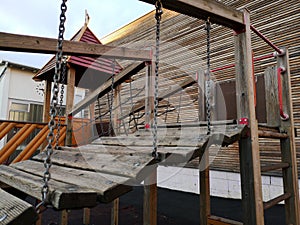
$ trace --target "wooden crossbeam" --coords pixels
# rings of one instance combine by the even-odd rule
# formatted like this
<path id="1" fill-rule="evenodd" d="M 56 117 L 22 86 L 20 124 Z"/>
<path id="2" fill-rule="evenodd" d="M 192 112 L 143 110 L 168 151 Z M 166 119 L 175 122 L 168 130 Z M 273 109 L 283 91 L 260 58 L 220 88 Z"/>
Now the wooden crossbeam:
<path id="1" fill-rule="evenodd" d="M 151 61 L 152 59 L 150 50 L 137 50 L 121 47 L 116 47 L 108 46 L 97 44 L 93 44 L 81 42 L 69 41 L 64 40 L 63 51 L 65 55 L 83 56 L 96 57 L 101 57 L 121 59 L 135 60 L 146 61 Z M 8 51 L 23 52 L 34 53 L 55 54 L 57 50 L 57 40 L 52 38 L 38 37 L 34 36 L 20 35 L 0 32 L 0 50 Z"/>
<path id="2" fill-rule="evenodd" d="M 243 15 L 241 12 L 224 5 L 216 1 L 210 0 L 163 0 L 162 3 L 164 8 L 171 10 L 194 17 L 205 20 L 209 17 L 211 22 L 231 28 L 235 30 L 240 30 L 244 28 Z M 145 2 L 152 4 L 156 4 L 154 0 L 139 0 Z"/>
<path id="3" fill-rule="evenodd" d="M 88 96 L 83 100 L 76 105 L 75 106 L 70 112 L 69 115 L 74 115 L 76 114 L 86 107 L 98 98 L 102 97 L 104 95 L 111 90 L 111 86 L 112 82 L 110 78 L 109 80 L 105 82 L 105 83 L 95 90 Z M 143 62 L 138 62 L 133 64 L 126 68 L 114 77 L 114 87 L 118 86 L 120 84 L 133 75 L 145 67 L 145 63 Z"/>

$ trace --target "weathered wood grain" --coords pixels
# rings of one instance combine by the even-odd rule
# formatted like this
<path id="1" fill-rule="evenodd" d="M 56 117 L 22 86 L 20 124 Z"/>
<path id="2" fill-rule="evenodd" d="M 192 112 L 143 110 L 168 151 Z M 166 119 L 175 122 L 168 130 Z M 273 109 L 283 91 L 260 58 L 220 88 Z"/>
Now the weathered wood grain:
<path id="1" fill-rule="evenodd" d="M 32 224 L 37 220 L 38 216 L 33 206 L 30 204 L 8 193 L 1 189 L 0 190 L 0 225 L 25 225 Z"/>
<path id="2" fill-rule="evenodd" d="M 126 193 L 132 189 L 129 185 L 134 184 L 127 178 L 121 177 L 108 174 L 104 174 L 97 172 L 88 171 L 80 170 L 72 168 L 53 165 L 51 168 L 51 178 L 56 181 L 60 182 L 69 183 L 78 186 L 93 190 L 98 193 L 98 199 L 102 202 L 109 202 L 121 195 Z M 42 162 L 29 160 L 10 165 L 13 166 L 12 167 L 21 171 L 29 173 L 38 176 L 42 177 L 43 175 L 44 166 Z"/>
<path id="3" fill-rule="evenodd" d="M 65 55 L 83 56 L 100 57 L 98 56 L 125 59 L 138 60 L 145 61 L 151 61 L 151 55 L 149 50 L 135 50 L 121 47 L 121 48 L 89 43 L 69 41 L 65 40 L 63 47 L 63 51 Z M 34 53 L 55 54 L 57 51 L 57 39 L 48 38 L 23 35 L 12 34 L 8 33 L 0 32 L 0 49 L 5 51 L 26 52 Z"/>
<path id="4" fill-rule="evenodd" d="M 92 207 L 96 206 L 97 194 L 95 191 L 80 187 L 75 185 L 62 182 L 58 182 L 50 179 L 49 186 L 50 184 L 49 196 L 49 200 L 53 206 L 57 209 L 69 209 L 81 207 Z M 36 198 L 37 199 L 42 200 L 41 189 L 43 185 L 43 181 L 41 177 L 36 176 L 13 168 L 8 166 L 0 165 L 0 181 L 10 186 L 22 191 L 27 194 Z"/>

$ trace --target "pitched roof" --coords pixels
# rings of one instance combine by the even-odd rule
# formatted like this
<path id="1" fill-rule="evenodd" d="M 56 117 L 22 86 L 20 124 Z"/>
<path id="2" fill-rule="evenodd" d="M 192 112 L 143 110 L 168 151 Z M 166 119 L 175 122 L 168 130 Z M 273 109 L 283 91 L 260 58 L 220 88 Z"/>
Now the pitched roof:
<path id="1" fill-rule="evenodd" d="M 122 68 L 118 63 L 113 60 L 100 57 L 96 58 L 92 57 L 78 56 L 68 56 L 67 63 L 74 67 L 76 71 L 76 85 L 81 87 L 90 88 L 91 87 L 85 87 L 86 85 L 81 86 L 80 81 L 82 77 L 86 72 L 86 70 L 89 70 L 89 76 L 103 76 L 101 80 L 105 79 L 105 80 L 109 78 L 113 72 L 116 74 L 120 72 Z M 97 44 L 102 44 L 89 28 L 85 24 L 71 39 L 71 41 L 76 41 Z M 33 78 L 35 80 L 52 80 L 54 72 L 55 66 L 56 61 L 55 56 L 47 63 L 46 63 L 44 67 L 40 70 L 38 72 Z M 90 81 L 95 86 L 94 80 L 98 78 L 93 77 Z"/>

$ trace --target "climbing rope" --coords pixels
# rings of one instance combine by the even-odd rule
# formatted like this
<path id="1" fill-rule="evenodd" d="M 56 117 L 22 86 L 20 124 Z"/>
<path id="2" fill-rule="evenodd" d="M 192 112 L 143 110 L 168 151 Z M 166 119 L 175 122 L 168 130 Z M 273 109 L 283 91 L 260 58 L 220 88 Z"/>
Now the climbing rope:
<path id="1" fill-rule="evenodd" d="M 152 154 L 155 159 L 158 159 L 157 146 L 157 124 L 158 104 L 158 86 L 159 66 L 159 57 L 160 37 L 160 28 L 161 18 L 163 13 L 161 0 L 157 0 L 155 5 L 156 9 L 155 20 L 156 18 L 156 42 L 155 61 L 155 81 L 154 100 L 154 122 L 153 127 L 154 125 L 153 134 L 153 150 Z"/>
<path id="2" fill-rule="evenodd" d="M 207 69 L 205 74 L 206 78 L 206 90 L 205 88 L 206 96 L 206 108 L 207 126 L 207 135 L 210 135 L 211 131 L 211 112 L 210 97 L 211 93 L 210 86 L 211 81 L 210 70 L 210 36 L 211 24 L 208 17 L 205 25 L 205 29 L 207 34 Z"/>
<path id="3" fill-rule="evenodd" d="M 55 71 L 53 78 L 53 82 L 54 82 L 52 91 L 53 93 L 51 103 L 50 116 L 50 120 L 48 124 L 49 128 L 49 134 L 47 135 L 47 139 L 46 158 L 44 162 L 45 171 L 43 177 L 44 184 L 41 191 L 42 195 L 42 199 L 41 203 L 37 205 L 36 209 L 39 213 L 40 206 L 44 205 L 45 206 L 49 204 L 48 200 L 49 188 L 49 181 L 51 178 L 50 169 L 52 165 L 51 157 L 53 152 L 52 144 L 54 140 L 54 132 L 56 125 L 55 119 L 57 115 L 58 95 L 59 89 L 58 82 L 59 82 L 62 70 L 62 60 L 63 50 L 62 52 L 64 38 L 66 15 L 67 8 L 66 4 L 67 0 L 62 0 L 61 9 L 59 29 L 57 48 L 56 58 Z"/>

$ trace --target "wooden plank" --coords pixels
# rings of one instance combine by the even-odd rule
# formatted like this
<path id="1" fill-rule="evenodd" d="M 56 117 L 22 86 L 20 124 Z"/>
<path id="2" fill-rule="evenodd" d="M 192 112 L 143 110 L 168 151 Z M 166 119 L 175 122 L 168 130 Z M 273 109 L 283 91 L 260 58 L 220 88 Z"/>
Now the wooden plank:
<path id="1" fill-rule="evenodd" d="M 99 172 L 87 171 L 76 169 L 70 167 L 66 167 L 53 165 L 51 168 L 51 176 L 53 180 L 60 182 L 64 182 L 89 189 L 97 192 L 98 200 L 102 202 L 109 202 L 122 195 L 133 189 L 127 185 L 131 184 L 130 179 L 123 177 L 116 176 L 108 174 L 104 174 Z M 30 160 L 10 165 L 16 169 L 41 177 L 43 176 L 43 163 L 31 160 Z"/>
<path id="2" fill-rule="evenodd" d="M 32 224 L 37 220 L 38 216 L 33 206 L 30 204 L 8 193 L 1 189 L 0 190 L 0 224 L 3 225 L 7 224 L 12 225 L 23 225 Z"/>
<path id="3" fill-rule="evenodd" d="M 55 151 L 52 156 L 52 162 L 57 165 L 80 169 L 85 170 L 93 171 L 131 178 L 139 180 L 143 180 L 147 176 L 149 172 L 148 170 L 153 170 L 152 166 L 147 166 L 153 162 L 153 157 L 150 155 L 131 155 L 121 154 L 117 155 L 107 154 L 98 154 L 81 152 L 61 151 Z M 34 157 L 35 160 L 43 161 L 45 157 L 45 153 L 42 153 Z"/>
<path id="4" fill-rule="evenodd" d="M 86 107 L 98 98 L 100 98 L 110 91 L 112 82 L 110 78 L 109 80 L 105 82 L 105 83 L 88 95 L 85 99 L 74 106 L 74 107 L 68 114 L 74 115 L 76 114 Z M 114 87 L 116 87 L 130 77 L 145 67 L 145 63 L 143 62 L 136 62 L 122 70 L 122 71 L 115 76 L 114 81 Z"/>
<path id="5" fill-rule="evenodd" d="M 63 51 L 65 55 L 78 56 L 100 57 L 132 60 L 151 61 L 152 57 L 149 50 L 136 50 L 123 47 L 114 47 L 97 44 L 93 44 L 89 43 L 81 42 L 70 41 L 64 40 Z M 0 50 L 8 51 L 21 52 L 35 53 L 52 54 L 56 54 L 57 50 L 57 39 L 14 34 L 0 32 Z"/>
<path id="6" fill-rule="evenodd" d="M 208 225 L 243 225 L 243 223 L 236 221 L 231 220 L 226 218 L 222 218 L 217 216 L 212 216 L 208 217 Z"/>
<path id="7" fill-rule="evenodd" d="M 67 183 L 50 180 L 49 183 L 50 188 L 49 193 L 49 200 L 53 206 L 57 209 L 70 209 L 84 207 L 93 207 L 96 205 L 97 195 L 96 191 L 91 190 Z M 39 200 L 42 200 L 41 190 L 43 183 L 42 178 L 13 168 L 8 166 L 0 165 L 0 181 L 29 195 Z"/>
<path id="8" fill-rule="evenodd" d="M 277 67 L 283 66 L 286 70 L 282 77 L 282 94 L 283 108 L 284 112 L 289 115 L 289 120 L 281 120 L 281 128 L 289 135 L 289 139 L 281 139 L 280 144 L 282 156 L 282 162 L 290 163 L 290 167 L 284 169 L 282 175 L 283 175 L 284 193 L 291 193 L 291 197 L 286 200 L 285 202 L 286 224 L 300 224 L 299 205 L 299 190 L 298 183 L 297 160 L 296 152 L 295 133 L 294 124 L 293 107 L 291 87 L 290 69 L 289 62 L 289 54 L 288 49 L 284 49 L 285 53 L 284 55 L 277 57 Z"/>
<path id="9" fill-rule="evenodd" d="M 265 88 L 268 91 L 264 92 L 266 93 L 266 107 L 267 125 L 272 126 L 277 126 L 277 128 L 280 124 L 280 116 L 279 112 L 280 112 L 279 108 L 278 89 L 278 83 L 276 71 L 274 67 L 269 67 L 265 70 L 264 74 Z"/>
<path id="10" fill-rule="evenodd" d="M 240 30 L 244 28 L 243 15 L 240 11 L 238 11 L 216 1 L 198 0 L 162 0 L 163 7 L 186 15 L 198 18 L 198 19 L 207 20 L 207 18 L 210 18 L 211 22 L 231 28 L 236 30 Z M 155 1 L 151 0 L 139 0 L 145 2 L 152 4 L 155 4 Z"/>
<path id="11" fill-rule="evenodd" d="M 247 137 L 241 139 L 239 143 L 240 157 L 240 163 L 242 194 L 243 216 L 243 221 L 245 225 L 264 225 L 264 214 L 262 200 L 262 189 L 259 152 L 258 133 L 258 128 L 255 109 L 254 98 L 253 70 L 252 63 L 251 35 L 250 24 L 250 16 L 248 11 L 244 9 L 244 21 L 246 25 L 245 32 L 235 36 L 235 49 L 236 71 L 236 79 L 237 113 L 238 119 L 244 118 L 248 118 L 251 134 Z"/>

